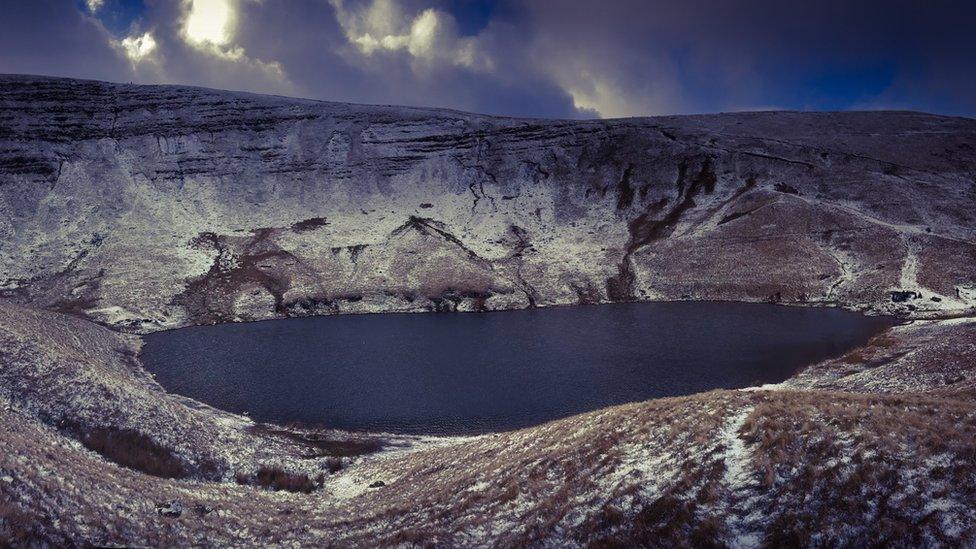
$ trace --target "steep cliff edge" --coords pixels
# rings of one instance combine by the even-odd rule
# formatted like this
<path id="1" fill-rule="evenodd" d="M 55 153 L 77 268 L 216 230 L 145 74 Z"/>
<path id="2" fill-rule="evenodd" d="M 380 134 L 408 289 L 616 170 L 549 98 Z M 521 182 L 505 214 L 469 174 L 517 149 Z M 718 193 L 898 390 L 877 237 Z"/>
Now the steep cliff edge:
<path id="1" fill-rule="evenodd" d="M 0 296 L 22 303 L 78 314 L 109 325 L 139 332 L 202 323 L 336 312 L 499 309 L 585 302 L 669 299 L 717 299 L 836 303 L 864 309 L 942 316 L 970 312 L 976 305 L 976 120 L 902 112 L 842 113 L 755 113 L 597 121 L 557 121 L 495 118 L 442 110 L 349 105 L 172 86 L 142 86 L 25 76 L 1 76 L 0 81 Z"/>

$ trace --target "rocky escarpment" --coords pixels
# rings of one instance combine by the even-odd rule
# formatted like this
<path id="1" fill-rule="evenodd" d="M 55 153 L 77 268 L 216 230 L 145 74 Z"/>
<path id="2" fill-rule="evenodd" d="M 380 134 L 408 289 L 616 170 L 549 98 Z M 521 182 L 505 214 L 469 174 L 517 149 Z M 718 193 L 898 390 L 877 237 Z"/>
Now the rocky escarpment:
<path id="1" fill-rule="evenodd" d="M 972 311 L 976 298 L 976 121 L 903 112 L 845 113 L 757 113 L 596 121 L 553 121 L 495 118 L 441 110 L 347 105 L 181 87 L 124 85 L 26 76 L 0 76 L 0 294 L 18 302 L 72 313 L 139 332 L 199 323 L 340 312 L 497 309 L 588 302 L 666 299 L 723 299 L 842 304 L 867 309 L 942 316 Z"/>

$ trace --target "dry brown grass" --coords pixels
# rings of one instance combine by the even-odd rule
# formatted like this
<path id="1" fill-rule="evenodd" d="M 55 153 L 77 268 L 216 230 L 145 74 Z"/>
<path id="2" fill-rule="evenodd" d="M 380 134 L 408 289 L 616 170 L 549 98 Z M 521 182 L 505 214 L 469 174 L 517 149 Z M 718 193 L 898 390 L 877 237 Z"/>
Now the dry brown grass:
<path id="1" fill-rule="evenodd" d="M 764 490 L 768 491 L 776 508 L 764 542 L 775 546 L 792 545 L 808 540 L 817 532 L 828 546 L 840 542 L 844 535 L 836 527 L 852 517 L 873 517 L 872 539 L 853 539 L 853 543 L 926 544 L 921 532 L 939 532 L 942 527 L 922 527 L 925 494 L 910 491 L 894 502 L 892 496 L 903 491 L 904 471 L 922 467 L 927 460 L 947 455 L 953 467 L 932 469 L 932 474 L 949 477 L 942 488 L 956 497 L 976 497 L 976 428 L 970 403 L 928 398 L 917 395 L 882 396 L 811 392 L 774 395 L 759 403 L 742 428 L 742 437 L 755 447 L 754 462 Z"/>
<path id="2" fill-rule="evenodd" d="M 898 343 L 897 339 L 893 337 L 890 333 L 886 332 L 874 337 L 864 346 L 851 351 L 841 357 L 839 360 L 846 364 L 864 364 L 869 362 L 878 356 L 881 352 L 894 346 Z"/>
<path id="3" fill-rule="evenodd" d="M 320 431 L 298 424 L 293 424 L 286 427 L 280 427 L 268 424 L 257 424 L 248 428 L 248 432 L 257 435 L 268 436 L 277 438 L 295 443 L 306 449 L 305 457 L 352 457 L 365 455 L 381 451 L 385 446 L 385 441 L 378 437 L 365 436 L 357 438 L 350 435 L 340 436 L 327 431 Z"/>
<path id="4" fill-rule="evenodd" d="M 167 480 L 135 472 L 153 469 L 136 458 L 146 445 L 126 431 L 96 433 L 90 445 L 123 469 L 63 442 L 66 428 L 50 429 L 66 412 L 47 417 L 0 409 L 9 453 L 0 452 L 0 468 L 14 476 L 17 501 L 42 515 L 68 518 L 44 535 L 119 544 L 190 545 L 205 538 L 222 545 L 313 544 L 329 540 L 345 545 L 409 544 L 537 546 L 559 544 L 609 546 L 660 545 L 707 546 L 729 541 L 730 502 L 745 491 L 757 494 L 745 510 L 763 518 L 753 531 L 768 533 L 766 542 L 781 543 L 808 539 L 812 532 L 824 533 L 824 544 L 868 542 L 861 533 L 869 523 L 887 542 L 940 528 L 917 510 L 936 497 L 952 502 L 976 501 L 973 471 L 976 456 L 972 396 L 864 395 L 810 391 L 718 391 L 688 397 L 657 400 L 594 412 L 519 431 L 352 460 L 394 442 L 363 435 L 261 425 L 230 434 L 229 443 L 262 450 L 237 464 L 241 484 Z M 198 440 L 213 416 L 180 414 L 194 423 L 159 422 L 152 425 L 160 441 L 198 437 L 194 452 L 180 455 L 193 476 L 201 455 L 221 457 Z M 739 435 L 746 444 L 746 470 L 756 485 L 729 487 L 726 448 L 729 421 L 754 406 Z M 156 505 L 177 500 L 188 510 L 200 504 L 216 510 L 204 517 L 190 511 L 177 518 L 158 516 Z M 317 472 L 337 469 L 344 463 L 356 463 L 331 490 L 316 490 L 325 480 Z M 897 475 L 918 472 L 912 484 L 930 492 L 906 495 Z M 31 397 L 44 389 L 50 368 L 30 377 Z M 914 464 L 943 453 L 952 459 L 928 470 Z M 127 412 L 94 392 L 115 420 Z M 384 488 L 366 488 L 376 479 L 386 481 Z M 875 348 L 888 348 L 892 341 L 882 338 Z M 106 420 L 84 416 L 87 425 Z M 70 366 L 74 353 L 57 364 Z M 134 381 L 121 376 L 115 387 Z M 147 400 L 128 398 L 128 407 Z M 826 465 L 843 457 L 845 466 Z M 313 494 L 297 497 L 278 490 Z M 856 530 L 842 530 L 856 520 Z"/>
<path id="5" fill-rule="evenodd" d="M 0 547 L 30 546 L 43 541 L 44 537 L 37 529 L 38 518 L 26 511 L 4 494 L 0 492 Z"/>
<path id="6" fill-rule="evenodd" d="M 625 406 L 610 412 L 566 420 L 520 432 L 406 454 L 385 465 L 393 476 L 372 468 L 363 482 L 384 478 L 388 484 L 341 505 L 325 502 L 317 492 L 300 499 L 273 493 L 274 489 L 306 492 L 317 482 L 268 466 L 241 481 L 266 490 L 207 483 L 189 493 L 168 488 L 178 484 L 125 471 L 89 458 L 76 463 L 58 458 L 73 479 L 91 476 L 95 484 L 80 492 L 65 492 L 57 483 L 40 485 L 30 495 L 61 494 L 52 504 L 70 515 L 92 508 L 89 491 L 119 478 L 129 485 L 120 501 L 149 497 L 153 505 L 179 498 L 187 510 L 203 504 L 230 515 L 199 517 L 191 511 L 176 519 L 125 513 L 111 514 L 113 523 L 99 540 L 185 544 L 203 533 L 230 544 L 256 544 L 333 539 L 345 544 L 470 545 L 484 539 L 462 534 L 489 525 L 493 542 L 507 546 L 539 546 L 558 543 L 599 547 L 664 546 L 716 546 L 727 542 L 728 497 L 721 446 L 715 446 L 717 430 L 725 428 L 731 413 L 756 404 L 740 432 L 754 457 L 757 478 L 768 475 L 759 510 L 768 519 L 766 543 L 786 544 L 809 540 L 812 533 L 824 533 L 826 544 L 869 542 L 838 529 L 853 520 L 865 522 L 870 504 L 882 510 L 870 523 L 884 541 L 913 540 L 914 533 L 939 529 L 888 501 L 900 488 L 896 472 L 906 470 L 905 456 L 924 459 L 928 452 L 946 452 L 973 463 L 974 427 L 958 420 L 972 416 L 972 404 L 928 397 L 802 392 L 739 393 L 717 392 L 700 396 Z M 681 474 L 647 492 L 644 487 L 659 480 L 647 477 L 614 487 L 601 485 L 607 473 L 617 468 L 627 445 L 636 440 L 676 456 L 668 468 Z M 828 442 L 843 433 L 855 434 L 849 475 L 823 465 L 841 451 Z M 972 467 L 945 466 L 929 472 L 954 490 L 973 488 Z M 566 519 L 582 511 L 582 521 L 567 529 Z M 467 491 L 473 483 L 487 480 L 488 488 Z M 942 434 L 950 440 L 938 444 L 933 438 Z M 912 499 L 898 505 L 917 505 Z M 316 533 L 305 534 L 306 524 Z"/>
<path id="7" fill-rule="evenodd" d="M 292 473 L 277 467 L 267 467 L 260 467 L 255 474 L 250 476 L 238 474 L 236 478 L 238 484 L 257 486 L 275 491 L 285 491 L 299 493 L 311 493 L 322 486 L 324 478 L 321 474 L 315 479 L 310 478 L 307 474 Z"/>
<path id="8" fill-rule="evenodd" d="M 184 478 L 188 476 L 187 468 L 173 453 L 143 434 L 131 430 L 93 427 L 84 428 L 73 423 L 67 430 L 76 434 L 77 438 L 87 448 L 101 455 L 116 464 L 160 478 Z"/>

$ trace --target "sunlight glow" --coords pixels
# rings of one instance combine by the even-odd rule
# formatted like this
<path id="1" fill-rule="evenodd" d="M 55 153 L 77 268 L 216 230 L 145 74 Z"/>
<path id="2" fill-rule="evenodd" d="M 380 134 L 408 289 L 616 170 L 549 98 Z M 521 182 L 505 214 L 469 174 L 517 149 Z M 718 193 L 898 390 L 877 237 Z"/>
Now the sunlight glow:
<path id="1" fill-rule="evenodd" d="M 188 8 L 184 25 L 184 33 L 189 41 L 196 44 L 210 44 L 218 46 L 226 45 L 230 42 L 234 17 L 234 7 L 230 0 L 188 0 L 186 4 Z"/>

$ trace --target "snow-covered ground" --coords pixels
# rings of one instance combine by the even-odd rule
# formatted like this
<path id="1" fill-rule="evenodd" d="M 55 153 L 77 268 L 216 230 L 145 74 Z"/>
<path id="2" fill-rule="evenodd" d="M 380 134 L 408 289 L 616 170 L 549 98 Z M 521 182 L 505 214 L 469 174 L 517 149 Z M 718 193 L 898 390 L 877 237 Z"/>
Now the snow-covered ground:
<path id="1" fill-rule="evenodd" d="M 83 315 L 111 326 L 142 332 L 200 323 L 350 312 L 502 309 L 615 300 L 720 299 L 834 304 L 921 317 L 969 314 L 976 305 L 976 196 L 971 176 L 976 168 L 976 121 L 904 112 L 838 113 L 755 113 L 578 122 L 494 118 L 448 111 L 324 103 L 191 88 L 120 85 L 75 80 L 0 76 L 0 294 L 21 302 Z"/>

